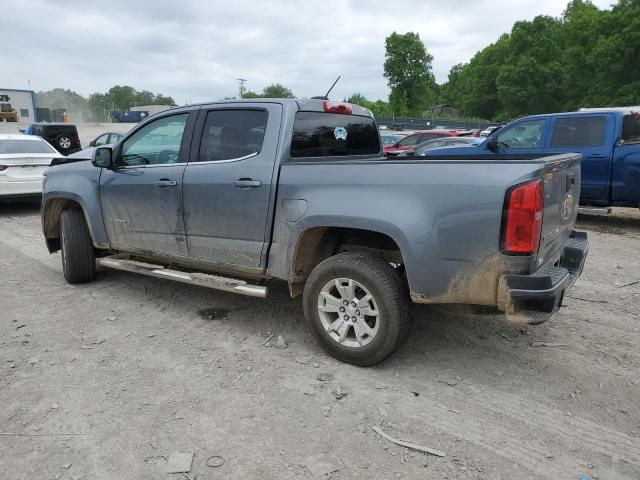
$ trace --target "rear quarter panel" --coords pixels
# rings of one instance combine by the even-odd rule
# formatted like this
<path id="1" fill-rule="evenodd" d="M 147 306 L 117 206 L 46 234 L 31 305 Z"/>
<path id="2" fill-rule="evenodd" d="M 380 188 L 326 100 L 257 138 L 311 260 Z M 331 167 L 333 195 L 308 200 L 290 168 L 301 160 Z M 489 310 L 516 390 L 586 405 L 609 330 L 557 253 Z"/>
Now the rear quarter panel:
<path id="1" fill-rule="evenodd" d="M 301 162 L 284 164 L 281 168 L 273 240 L 269 261 L 270 271 L 277 277 L 289 279 L 297 240 L 307 228 L 323 226 L 357 228 L 386 234 L 398 244 L 405 264 L 411 292 L 424 302 L 496 304 L 498 277 L 504 272 L 525 270 L 530 267 L 531 257 L 507 257 L 499 253 L 500 234 L 505 193 L 510 186 L 541 176 L 543 165 L 529 162 L 471 161 L 397 161 Z M 307 209 L 294 221 L 286 220 L 282 204 L 300 199 Z"/>

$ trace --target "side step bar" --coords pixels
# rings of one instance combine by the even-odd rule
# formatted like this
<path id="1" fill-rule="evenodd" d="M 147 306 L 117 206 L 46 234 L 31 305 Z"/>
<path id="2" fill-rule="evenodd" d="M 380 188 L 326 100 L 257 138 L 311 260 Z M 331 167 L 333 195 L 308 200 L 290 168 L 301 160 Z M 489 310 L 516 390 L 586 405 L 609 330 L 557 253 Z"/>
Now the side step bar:
<path id="1" fill-rule="evenodd" d="M 583 206 L 579 206 L 578 209 L 578 213 L 582 214 L 585 213 L 593 213 L 610 214 L 612 210 L 611 207 L 597 207 Z"/>
<path id="2" fill-rule="evenodd" d="M 190 273 L 168 269 L 160 265 L 151 264 L 128 259 L 118 255 L 99 258 L 98 263 L 104 267 L 156 277 L 204 287 L 219 290 L 255 297 L 263 298 L 267 297 L 268 289 L 263 286 L 252 285 L 242 280 L 233 279 L 202 273 Z"/>

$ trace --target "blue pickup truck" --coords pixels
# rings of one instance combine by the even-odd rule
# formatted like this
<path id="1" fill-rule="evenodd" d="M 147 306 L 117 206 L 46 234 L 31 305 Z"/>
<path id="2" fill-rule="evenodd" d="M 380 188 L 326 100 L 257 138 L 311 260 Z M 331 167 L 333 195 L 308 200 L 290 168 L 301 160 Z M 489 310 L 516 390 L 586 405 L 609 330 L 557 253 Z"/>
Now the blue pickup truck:
<path id="1" fill-rule="evenodd" d="M 539 115 L 525 117 L 512 122 L 492 135 L 483 143 L 473 149 L 473 154 L 499 158 L 506 156 L 512 158 L 520 154 L 554 155 L 571 152 L 582 154 L 582 187 L 580 199 L 580 206 L 607 207 L 613 206 L 626 207 L 640 207 L 640 107 L 586 109 L 576 112 Z M 428 158 L 456 157 L 467 158 L 470 153 L 469 147 L 436 149 L 429 152 Z"/>
<path id="2" fill-rule="evenodd" d="M 46 171 L 42 208 L 43 233 L 50 252 L 61 250 L 64 278 L 71 283 L 88 282 L 96 276 L 96 265 L 257 297 L 267 296 L 266 280 L 288 281 L 291 296 L 302 295 L 304 312 L 314 337 L 336 358 L 359 365 L 372 365 L 389 355 L 409 332 L 409 303 L 456 303 L 494 306 L 513 320 L 534 324 L 544 321 L 558 309 L 565 294 L 581 273 L 588 249 L 587 235 L 574 230 L 580 187 L 580 155 L 574 153 L 540 157 L 535 154 L 497 161 L 470 155 L 465 160 L 425 162 L 402 156 L 389 161 L 383 154 L 378 130 L 370 111 L 356 105 L 325 100 L 257 99 L 177 107 L 148 118 L 114 146 L 101 146 L 87 153 L 87 160 L 66 157 Z"/>

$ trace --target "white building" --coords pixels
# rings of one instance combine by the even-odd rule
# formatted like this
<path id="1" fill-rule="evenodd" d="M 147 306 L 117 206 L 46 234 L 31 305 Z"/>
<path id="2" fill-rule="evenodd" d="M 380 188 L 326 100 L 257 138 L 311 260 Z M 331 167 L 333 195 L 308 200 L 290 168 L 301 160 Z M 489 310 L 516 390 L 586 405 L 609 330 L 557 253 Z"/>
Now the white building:
<path id="1" fill-rule="evenodd" d="M 24 90 L 0 88 L 0 103 L 10 103 L 12 108 L 16 110 L 18 115 L 18 121 L 23 124 L 28 124 L 36 121 L 36 101 L 35 92 L 30 90 Z"/>

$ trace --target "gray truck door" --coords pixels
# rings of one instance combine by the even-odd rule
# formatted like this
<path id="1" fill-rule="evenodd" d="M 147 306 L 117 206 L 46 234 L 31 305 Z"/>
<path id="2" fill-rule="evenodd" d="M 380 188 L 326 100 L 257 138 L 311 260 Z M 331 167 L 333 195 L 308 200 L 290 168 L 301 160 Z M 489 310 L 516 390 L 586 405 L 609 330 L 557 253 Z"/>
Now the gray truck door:
<path id="1" fill-rule="evenodd" d="M 282 114 L 282 105 L 263 103 L 221 104 L 220 107 L 201 110 L 196 129 L 190 160 L 185 170 L 183 186 L 184 215 L 188 249 L 191 257 L 246 267 L 258 267 L 264 264 L 264 248 L 268 241 L 270 196 L 276 192 L 271 188 Z"/>
<path id="2" fill-rule="evenodd" d="M 126 249 L 142 250 L 177 255 L 187 255 L 187 251 L 182 211 L 182 178 L 187 160 L 189 138 L 183 138 L 188 131 L 188 125 L 194 122 L 196 113 L 192 113 L 192 122 L 188 122 L 189 112 L 163 117 L 148 123 L 130 136 L 114 152 L 115 169 L 103 171 L 100 178 L 100 196 L 105 227 L 111 244 Z"/>

